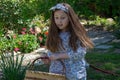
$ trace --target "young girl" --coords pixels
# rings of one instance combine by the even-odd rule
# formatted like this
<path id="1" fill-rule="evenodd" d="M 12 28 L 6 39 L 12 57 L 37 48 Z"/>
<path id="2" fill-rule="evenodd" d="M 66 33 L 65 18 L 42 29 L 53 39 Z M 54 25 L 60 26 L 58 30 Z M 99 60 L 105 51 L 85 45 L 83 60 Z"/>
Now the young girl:
<path id="1" fill-rule="evenodd" d="M 84 59 L 85 57 L 86 52 L 86 48 L 93 48 L 93 44 L 87 35 L 84 27 L 80 24 L 79 19 L 75 13 L 74 11 L 69 4 L 64 3 L 60 3 L 54 6 L 50 9 L 52 11 L 51 22 L 49 29 L 48 37 L 46 42 L 46 46 L 48 50 L 48 57 L 50 58 L 51 62 L 50 69 L 48 70 L 52 73 L 65 74 L 67 79 L 68 80 L 86 80 L 86 67 L 85 69 L 86 64 Z"/>

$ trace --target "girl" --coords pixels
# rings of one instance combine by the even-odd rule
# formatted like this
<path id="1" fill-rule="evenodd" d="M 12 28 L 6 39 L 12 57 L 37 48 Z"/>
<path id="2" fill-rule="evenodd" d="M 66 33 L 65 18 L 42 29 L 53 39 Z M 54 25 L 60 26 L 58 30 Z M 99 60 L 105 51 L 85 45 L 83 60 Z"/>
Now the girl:
<path id="1" fill-rule="evenodd" d="M 50 69 L 48 70 L 52 73 L 65 74 L 67 79 L 68 80 L 86 80 L 86 70 L 85 66 L 86 64 L 84 59 L 85 57 L 86 52 L 86 48 L 93 48 L 93 44 L 92 42 L 87 35 L 84 27 L 80 24 L 79 19 L 75 13 L 74 11 L 69 4 L 64 3 L 60 3 L 54 6 L 50 9 L 52 11 L 51 22 L 49 29 L 48 38 L 47 36 L 46 46 L 48 50 L 48 57 L 50 58 L 51 62 Z"/>

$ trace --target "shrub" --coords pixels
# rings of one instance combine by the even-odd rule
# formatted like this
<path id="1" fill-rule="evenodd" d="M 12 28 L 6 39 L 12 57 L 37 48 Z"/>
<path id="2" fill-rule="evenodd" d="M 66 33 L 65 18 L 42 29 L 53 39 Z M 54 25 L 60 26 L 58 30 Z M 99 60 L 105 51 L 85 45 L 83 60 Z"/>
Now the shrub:
<path id="1" fill-rule="evenodd" d="M 2 37 L 0 40 L 0 44 L 1 42 L 0 46 L 0 50 L 6 52 L 10 52 L 14 50 L 14 51 L 18 51 L 18 50 L 23 53 L 28 53 L 32 51 L 37 48 L 38 48 L 38 45 L 36 36 L 31 34 L 20 35 L 14 34 L 15 35 L 11 35 L 10 39 L 5 38 L 7 37 Z"/>
<path id="2" fill-rule="evenodd" d="M 24 80 L 26 72 L 26 71 L 30 65 L 30 63 L 27 63 L 27 65 L 23 67 L 22 64 L 23 63 L 23 59 L 24 55 L 21 57 L 15 56 L 17 57 L 13 56 L 15 55 L 13 54 L 8 57 L 7 58 L 7 53 L 6 55 L 4 54 L 1 55 L 0 67 L 2 71 L 3 74 L 2 79 L 5 80 Z"/>
<path id="3" fill-rule="evenodd" d="M 44 46 L 45 46 L 46 39 L 48 34 L 48 31 L 44 31 L 38 34 L 37 35 L 37 41 L 40 45 L 41 47 Z"/>
<path id="4" fill-rule="evenodd" d="M 38 47 L 37 39 L 36 36 L 28 34 L 24 34 L 26 35 L 19 35 L 18 38 L 14 39 L 15 41 L 14 45 L 14 49 L 17 48 L 18 48 L 20 52 L 27 53 L 28 53 L 34 50 Z"/>
<path id="5" fill-rule="evenodd" d="M 35 29 L 34 30 L 35 34 L 37 37 L 37 42 L 38 42 L 40 46 L 44 46 L 45 44 L 48 32 L 49 20 L 45 20 L 45 17 L 42 15 L 36 15 L 32 20 L 29 25 L 30 29 Z M 32 30 L 30 30 L 30 31 L 31 31 Z"/>

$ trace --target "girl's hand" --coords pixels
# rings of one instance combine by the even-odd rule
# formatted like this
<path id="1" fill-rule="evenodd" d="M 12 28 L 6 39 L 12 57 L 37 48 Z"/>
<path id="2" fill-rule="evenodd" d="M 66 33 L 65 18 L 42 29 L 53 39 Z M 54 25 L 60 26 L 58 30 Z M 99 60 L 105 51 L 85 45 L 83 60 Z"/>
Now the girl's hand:
<path id="1" fill-rule="evenodd" d="M 50 64 L 50 59 L 40 59 L 42 60 L 44 64 Z M 47 54 L 41 54 L 41 57 L 48 57 Z"/>

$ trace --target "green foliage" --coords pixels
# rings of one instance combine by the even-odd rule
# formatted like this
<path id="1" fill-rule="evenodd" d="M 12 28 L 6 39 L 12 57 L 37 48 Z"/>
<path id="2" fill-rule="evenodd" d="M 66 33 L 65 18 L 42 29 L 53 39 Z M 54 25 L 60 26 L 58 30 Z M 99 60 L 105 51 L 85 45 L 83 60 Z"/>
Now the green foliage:
<path id="1" fill-rule="evenodd" d="M 115 0 L 102 0 L 104 1 L 99 0 L 93 1 L 95 0 L 81 0 L 83 1 L 78 1 L 79 4 L 80 2 L 82 6 L 80 6 L 84 9 L 85 7 L 86 11 L 90 11 L 89 10 L 93 13 L 98 14 L 101 16 L 106 17 L 112 17 L 119 16 L 120 14 L 119 12 L 120 10 L 119 4 L 120 2 L 119 0 L 113 1 Z M 85 13 L 81 11 L 81 13 L 85 14 L 86 15 Z"/>
<path id="2" fill-rule="evenodd" d="M 24 35 L 19 35 L 18 38 L 17 38 L 12 41 L 16 42 L 14 44 L 14 48 L 19 48 L 21 52 L 26 53 L 28 53 L 34 50 L 38 47 L 37 38 L 33 35 L 28 34 Z"/>
<path id="3" fill-rule="evenodd" d="M 1 58 L 0 67 L 3 73 L 3 80 L 24 80 L 26 72 L 26 71 L 30 65 L 30 63 L 29 63 L 25 66 L 24 67 L 22 66 L 24 54 L 22 57 L 16 56 L 15 58 L 14 54 L 14 53 L 9 56 L 7 55 L 9 54 L 1 54 Z"/>
<path id="4" fill-rule="evenodd" d="M 15 35 L 16 34 L 12 35 L 11 34 L 10 39 L 5 38 L 7 37 L 2 37 L 0 40 L 0 44 L 1 42 L 0 47 L 0 51 L 3 51 L 5 52 L 8 51 L 6 52 L 10 51 L 10 52 L 14 50 L 17 51 L 21 51 L 23 53 L 28 53 L 32 51 L 38 47 L 37 39 L 36 36 L 32 35 L 32 34 L 18 35 L 17 34 Z"/>
<path id="5" fill-rule="evenodd" d="M 114 19 L 110 18 L 100 18 L 102 17 L 95 15 L 97 16 L 90 16 L 90 18 L 87 23 L 87 26 L 92 25 L 103 27 L 105 28 L 103 29 L 109 30 L 113 30 L 117 29 L 118 26 L 117 25 L 116 21 Z"/>
<path id="6" fill-rule="evenodd" d="M 37 36 L 37 42 L 41 45 L 39 46 L 44 46 L 45 44 L 48 32 L 49 21 L 44 19 L 46 18 L 45 17 L 41 15 L 36 15 L 31 22 L 30 21 L 29 27 L 31 27 L 35 28 L 35 33 Z"/>
<path id="7" fill-rule="evenodd" d="M 42 31 L 41 33 L 37 34 L 37 41 L 40 45 L 41 46 L 45 46 L 45 43 L 47 38 L 48 32 L 46 31 Z"/>
<path id="8" fill-rule="evenodd" d="M 32 24 L 30 23 L 33 19 L 34 18 L 38 15 L 42 15 L 45 19 L 45 20 L 49 20 L 47 19 L 50 18 L 50 10 L 49 12 L 50 7 L 51 7 L 57 3 L 61 2 L 65 2 L 70 4 L 78 15 L 80 16 L 78 17 L 83 17 L 87 19 L 92 15 L 96 15 L 102 17 L 110 17 L 114 18 L 119 16 L 120 14 L 119 0 L 113 1 L 115 0 L 103 0 L 105 1 L 97 0 L 96 1 L 90 0 L 80 0 L 82 1 L 78 0 L 19 0 L 21 1 L 17 0 L 1 0 L 0 3 L 0 12 L 1 10 L 0 17 L 0 25 L 2 24 L 2 26 L 0 26 L 0 27 L 4 29 L 4 30 L 9 29 L 16 29 L 15 31 L 19 30 L 23 27 L 28 27 L 28 25 Z"/>
<path id="9" fill-rule="evenodd" d="M 36 28 L 34 27 L 39 27 L 42 32 L 43 30 L 43 32 L 47 30 L 48 30 L 49 22 L 49 20 L 45 20 L 45 17 L 42 15 L 36 15 L 31 21 L 28 25 L 30 28 L 32 27 Z"/>
<path id="10" fill-rule="evenodd" d="M 19 13 L 20 15 L 19 3 L 17 2 L 13 2 L 9 0 L 1 0 L 0 3 L 0 12 L 1 10 L 0 17 L 0 22 L 1 22 L 3 26 L 0 27 L 3 27 L 4 30 L 9 29 L 16 29 L 16 27 L 20 27 L 20 24 L 18 22 L 20 18 L 21 20 Z"/>
<path id="11" fill-rule="evenodd" d="M 109 30 L 120 29 L 120 19 L 119 17 L 120 13 L 119 0 L 113 1 L 115 0 L 105 0 L 103 1 L 99 0 L 93 1 L 95 0 L 0 0 L 0 29 L 1 27 L 0 34 L 0 50 L 3 51 L 5 50 L 10 51 L 15 49 L 13 48 L 19 48 L 20 46 L 22 52 L 29 52 L 36 48 L 39 42 L 40 45 L 44 45 L 47 36 L 44 34 L 47 30 L 49 25 L 49 20 L 51 12 L 49 9 L 56 4 L 60 2 L 60 3 L 63 2 L 69 3 L 73 8 L 80 18 L 84 18 L 84 19 L 88 20 L 87 25 L 90 25 L 103 26 L 104 28 Z M 25 29 L 34 28 L 36 27 L 39 27 L 41 31 L 38 35 L 37 33 L 37 40 L 34 35 L 34 37 L 30 35 L 29 39 L 28 36 L 24 35 L 24 36 L 22 34 L 23 43 L 23 45 L 18 45 L 18 40 L 14 39 L 11 39 L 9 40 L 4 37 L 8 30 L 11 30 L 18 34 L 20 33 L 22 28 L 27 28 Z M 111 23 L 108 19 L 108 17 L 112 17 L 113 21 Z M 27 48 L 25 45 L 28 44 L 28 43 L 26 43 L 30 41 L 30 43 Z M 119 39 L 119 32 L 116 34 Z M 34 42 L 32 41 L 37 41 L 38 43 L 32 43 Z M 34 38 L 35 40 L 31 39 Z M 27 41 L 28 39 L 29 41 Z M 23 38 L 24 37 L 24 40 Z M 2 38 L 4 39 L 1 39 Z"/>

